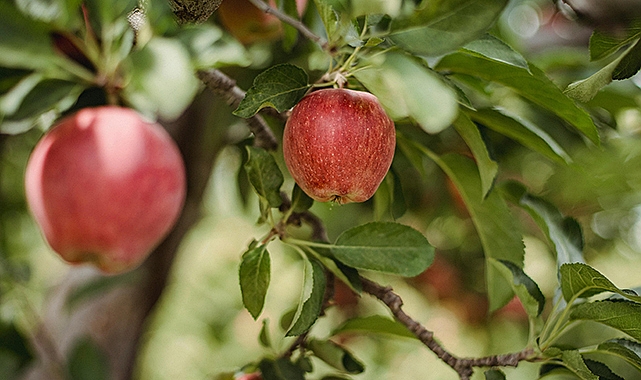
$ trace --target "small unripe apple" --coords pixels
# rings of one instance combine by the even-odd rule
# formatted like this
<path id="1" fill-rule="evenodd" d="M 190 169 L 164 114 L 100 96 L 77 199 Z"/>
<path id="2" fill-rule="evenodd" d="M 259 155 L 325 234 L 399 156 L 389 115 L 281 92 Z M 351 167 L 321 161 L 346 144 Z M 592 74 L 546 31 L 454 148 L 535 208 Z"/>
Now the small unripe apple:
<path id="1" fill-rule="evenodd" d="M 394 153 L 396 133 L 393 121 L 387 115 L 374 95 L 366 92 L 343 89 L 323 89 L 308 94 L 294 107 L 285 127 L 283 139 L 283 151 L 286 164 L 292 176 L 304 192 L 314 199 L 321 202 L 334 201 L 341 204 L 365 201 L 372 197 L 390 168 Z"/>
<path id="2" fill-rule="evenodd" d="M 26 197 L 31 211 L 51 248 L 69 263 L 91 262 L 105 273 L 119 273 L 136 267 L 142 262 L 176 222 L 184 202 L 186 189 L 186 176 L 182 157 L 176 145 L 167 132 L 158 124 L 145 121 L 137 112 L 126 108 L 105 106 L 96 108 L 86 108 L 65 119 L 45 134 L 35 147 L 28 161 L 25 176 Z"/>

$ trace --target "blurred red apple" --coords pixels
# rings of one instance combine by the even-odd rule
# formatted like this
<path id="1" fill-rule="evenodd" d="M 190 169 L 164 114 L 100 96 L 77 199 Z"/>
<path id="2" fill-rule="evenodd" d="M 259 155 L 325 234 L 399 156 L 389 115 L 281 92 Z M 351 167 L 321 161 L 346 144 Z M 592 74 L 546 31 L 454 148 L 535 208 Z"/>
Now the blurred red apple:
<path id="1" fill-rule="evenodd" d="M 235 380 L 261 380 L 263 379 L 260 373 L 258 372 L 254 372 L 256 373 L 247 373 L 243 374 Z"/>
<path id="2" fill-rule="evenodd" d="M 285 127 L 283 139 L 283 151 L 286 164 L 291 174 L 302 190 L 315 200 L 323 202 L 332 201 L 342 204 L 352 202 L 363 202 L 372 197 L 390 168 L 394 153 L 396 133 L 393 121 L 388 117 L 375 96 L 369 93 L 344 89 L 324 89 L 313 92 L 306 96 L 294 107 Z"/>
<path id="3" fill-rule="evenodd" d="M 227 30 L 243 44 L 249 44 L 260 41 L 270 41 L 275 40 L 281 37 L 283 32 L 281 22 L 274 16 L 266 13 L 256 7 L 248 0 L 224 0 L 221 4 L 217 11 L 221 23 Z M 296 0 L 297 9 L 301 17 L 307 5 L 307 0 Z M 269 5 L 275 8 L 275 2 L 270 0 Z"/>
<path id="4" fill-rule="evenodd" d="M 91 262 L 106 273 L 117 273 L 132 269 L 140 264 L 173 226 L 182 208 L 186 190 L 185 168 L 179 150 L 169 135 L 160 125 L 148 122 L 131 109 L 107 106 L 96 108 L 86 108 L 65 119 L 43 136 L 34 149 L 28 162 L 25 175 L 25 187 L 28 204 L 48 243 L 63 259 L 71 263 Z"/>

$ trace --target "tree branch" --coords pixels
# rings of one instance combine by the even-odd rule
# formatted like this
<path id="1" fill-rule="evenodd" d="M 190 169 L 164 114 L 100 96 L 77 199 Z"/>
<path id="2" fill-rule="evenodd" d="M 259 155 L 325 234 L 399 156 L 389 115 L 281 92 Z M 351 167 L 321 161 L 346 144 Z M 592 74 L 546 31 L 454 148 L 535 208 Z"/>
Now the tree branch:
<path id="1" fill-rule="evenodd" d="M 361 281 L 363 286 L 363 291 L 377 298 L 387 306 L 397 320 L 408 328 L 416 337 L 442 360 L 457 372 L 461 380 L 467 380 L 471 378 L 474 367 L 482 367 L 503 366 L 516 367 L 520 361 L 532 359 L 535 355 L 533 349 L 527 348 L 519 352 L 514 353 L 477 358 L 460 358 L 448 352 L 440 343 L 435 340 L 433 332 L 427 329 L 404 312 L 402 308 L 403 303 L 402 298 L 389 287 L 384 287 L 368 279 L 361 277 Z"/>
<path id="2" fill-rule="evenodd" d="M 295 28 L 303 35 L 310 40 L 318 44 L 324 50 L 328 50 L 328 42 L 323 38 L 317 35 L 313 32 L 304 24 L 300 21 L 284 13 L 277 9 L 270 6 L 267 2 L 260 0 L 249 0 L 252 4 L 264 12 L 270 14 L 274 16 L 283 22 L 288 24 Z"/>
<path id="3" fill-rule="evenodd" d="M 208 70 L 201 70 L 197 72 L 197 77 L 215 94 L 223 97 L 228 104 L 233 107 L 237 107 L 245 96 L 245 92 L 237 86 L 234 80 L 219 70 L 213 69 Z M 255 145 L 263 148 L 267 150 L 275 150 L 278 146 L 278 142 L 275 136 L 263 118 L 259 114 L 246 119 L 250 131 L 255 135 Z"/>

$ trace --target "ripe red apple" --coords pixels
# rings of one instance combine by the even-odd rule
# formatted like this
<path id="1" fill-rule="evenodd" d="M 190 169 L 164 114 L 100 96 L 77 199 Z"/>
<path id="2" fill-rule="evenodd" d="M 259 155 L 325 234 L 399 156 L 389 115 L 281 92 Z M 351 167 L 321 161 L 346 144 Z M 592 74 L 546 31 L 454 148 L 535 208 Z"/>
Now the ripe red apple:
<path id="1" fill-rule="evenodd" d="M 375 96 L 370 93 L 345 89 L 323 89 L 308 94 L 294 107 L 285 127 L 283 141 L 283 151 L 286 164 L 291 174 L 302 190 L 315 200 L 323 202 L 332 201 L 342 204 L 352 202 L 363 202 L 372 197 L 391 166 L 395 147 L 395 129 L 393 121 L 388 117 Z"/>
<path id="2" fill-rule="evenodd" d="M 160 125 L 148 122 L 131 109 L 109 106 L 95 108 L 86 108 L 65 119 L 43 136 L 34 149 L 28 162 L 25 175 L 25 187 L 28 204 L 49 245 L 65 260 L 71 263 L 91 262 L 106 273 L 117 273 L 132 269 L 141 263 L 175 223 L 184 203 L 186 188 L 185 168 L 179 150 L 169 135 Z"/>
<path id="3" fill-rule="evenodd" d="M 281 21 L 274 16 L 266 13 L 256 7 L 248 0 L 224 0 L 220 5 L 217 11 L 221 24 L 235 37 L 243 44 L 249 44 L 260 41 L 272 41 L 281 37 L 283 32 Z M 297 8 L 301 17 L 307 5 L 307 0 L 296 0 Z M 275 2 L 270 0 L 269 5 L 275 8 Z"/>

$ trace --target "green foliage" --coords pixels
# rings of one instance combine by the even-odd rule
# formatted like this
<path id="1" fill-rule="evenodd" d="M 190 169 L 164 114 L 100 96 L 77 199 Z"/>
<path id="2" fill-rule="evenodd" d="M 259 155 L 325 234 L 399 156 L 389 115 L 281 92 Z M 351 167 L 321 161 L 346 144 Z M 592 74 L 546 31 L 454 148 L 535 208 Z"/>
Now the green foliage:
<path id="1" fill-rule="evenodd" d="M 520 206 L 529 213 L 532 218 L 543 231 L 553 246 L 556 255 L 559 268 L 564 264 L 568 263 L 583 262 L 583 236 L 580 225 L 572 218 L 563 216 L 557 208 L 542 198 L 534 196 L 528 193 L 526 188 L 522 184 L 515 182 L 509 182 L 504 185 L 503 189 L 511 201 Z"/>
<path id="2" fill-rule="evenodd" d="M 332 335 L 337 335 L 343 333 L 354 333 L 361 332 L 366 333 L 385 334 L 402 337 L 411 338 L 417 338 L 407 328 L 407 327 L 396 321 L 379 315 L 374 315 L 366 317 L 353 318 L 346 321 L 332 332 Z"/>
<path id="3" fill-rule="evenodd" d="M 423 128 L 427 133 L 437 133 L 448 127 L 456 116 L 456 102 L 454 92 L 432 71 L 408 55 L 392 52 L 385 55 L 384 60 L 374 58 L 370 60 L 365 60 L 362 68 L 354 70 L 354 75 L 369 91 L 376 95 L 385 109 L 393 119 L 411 118 Z"/>
<path id="4" fill-rule="evenodd" d="M 409 277 L 415 276 L 423 272 L 433 261 L 434 249 L 421 233 L 407 226 L 395 223 L 385 222 L 373 222 L 347 230 L 340 235 L 332 247 L 332 253 L 340 261 L 349 266 L 361 269 L 379 271 Z"/>
<path id="5" fill-rule="evenodd" d="M 435 68 L 440 71 L 446 70 L 457 73 L 475 76 L 488 81 L 499 83 L 510 88 L 521 96 L 555 114 L 575 128 L 597 145 L 599 142 L 599 136 L 595 125 L 588 113 L 579 107 L 560 90 L 540 69 L 533 65 L 529 65 L 529 70 L 483 57 L 461 53 L 454 53 L 443 58 Z"/>
<path id="6" fill-rule="evenodd" d="M 88 380 L 92 379 L 99 380 L 107 379 L 109 371 L 107 358 L 98 345 L 89 338 L 80 338 L 74 345 L 68 360 L 68 366 L 69 378 L 72 380 Z"/>
<path id="7" fill-rule="evenodd" d="M 315 356 L 336 369 L 342 372 L 346 372 L 352 374 L 358 374 L 364 372 L 364 365 L 357 359 L 345 348 L 329 340 L 324 340 L 312 339 L 308 342 L 308 346 Z"/>
<path id="8" fill-rule="evenodd" d="M 538 286 L 521 268 L 509 261 L 503 260 L 499 260 L 499 263 L 494 263 L 494 267 L 503 272 L 503 276 L 507 278 L 510 276 L 512 277 L 512 287 L 515 293 L 521 301 L 529 317 L 533 319 L 540 316 L 545 306 L 545 298 Z M 502 269 L 500 264 L 504 265 L 504 269 Z"/>
<path id="9" fill-rule="evenodd" d="M 245 97 L 234 112 L 235 115 L 246 118 L 254 115 L 261 109 L 268 106 L 272 107 L 281 112 L 294 106 L 303 96 L 309 88 L 307 73 L 299 67 L 289 64 L 282 64 L 273 67 L 261 73 L 255 78 L 252 86 L 247 92 Z"/>
<path id="10" fill-rule="evenodd" d="M 433 1 L 421 6 L 409 16 L 396 19 L 392 22 L 392 28 L 389 38 L 396 44 L 413 53 L 430 56 L 437 56 L 457 50 L 458 48 L 482 35 L 496 20 L 508 2 L 504 0 L 457 0 L 453 1 Z"/>
<path id="11" fill-rule="evenodd" d="M 590 320 L 598 322 L 617 329 L 629 335 L 638 341 L 641 341 L 641 331 L 638 330 L 641 323 L 641 303 L 624 300 L 605 300 L 588 303 L 578 304 L 573 309 L 570 315 L 570 320 Z"/>
<path id="12" fill-rule="evenodd" d="M 326 285 L 326 279 L 322 264 L 315 259 L 311 259 L 306 262 L 304 291 L 302 295 L 299 308 L 294 318 L 295 322 L 287 332 L 286 336 L 293 336 L 300 335 L 308 331 L 317 319 L 321 313 L 323 304 Z"/>
<path id="13" fill-rule="evenodd" d="M 265 246 L 262 245 L 249 250 L 243 255 L 239 271 L 240 286 L 242 291 L 243 303 L 252 316 L 257 319 L 263 308 L 266 295 L 269 286 L 271 275 L 270 255 Z"/>
<path id="14" fill-rule="evenodd" d="M 247 146 L 248 160 L 245 165 L 245 169 L 249 177 L 250 182 L 260 197 L 267 202 L 270 207 L 278 207 L 282 203 L 282 199 L 280 195 L 280 188 L 284 181 L 284 177 L 272 155 L 263 149 Z"/>
<path id="15" fill-rule="evenodd" d="M 561 287 L 564 298 L 569 301 L 579 298 L 588 298 L 603 292 L 611 292 L 616 293 L 625 298 L 641 303 L 641 297 L 637 295 L 632 291 L 626 291 L 618 288 L 603 275 L 593 268 L 585 264 L 579 263 L 572 263 L 570 264 L 563 264 L 560 269 L 561 283 Z"/>
<path id="16" fill-rule="evenodd" d="M 21 371 L 34 359 L 26 337 L 17 329 L 15 325 L 0 323 L 0 374 L 3 379 L 16 379 L 20 377 Z"/>
<path id="17" fill-rule="evenodd" d="M 500 370 L 496 369 L 493 369 L 485 371 L 484 375 L 486 380 L 505 380 L 506 378 L 505 374 Z"/>

